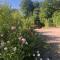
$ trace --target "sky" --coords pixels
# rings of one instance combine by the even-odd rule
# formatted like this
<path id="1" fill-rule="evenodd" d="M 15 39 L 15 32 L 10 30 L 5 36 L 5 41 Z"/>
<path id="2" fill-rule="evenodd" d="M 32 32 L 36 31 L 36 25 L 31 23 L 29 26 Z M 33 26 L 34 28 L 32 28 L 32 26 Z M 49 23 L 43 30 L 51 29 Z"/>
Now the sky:
<path id="1" fill-rule="evenodd" d="M 20 8 L 21 0 L 0 0 L 0 4 L 7 3 L 8 3 L 9 6 L 11 6 L 11 8 L 19 9 Z M 43 1 L 41 0 L 31 0 L 34 1 Z"/>

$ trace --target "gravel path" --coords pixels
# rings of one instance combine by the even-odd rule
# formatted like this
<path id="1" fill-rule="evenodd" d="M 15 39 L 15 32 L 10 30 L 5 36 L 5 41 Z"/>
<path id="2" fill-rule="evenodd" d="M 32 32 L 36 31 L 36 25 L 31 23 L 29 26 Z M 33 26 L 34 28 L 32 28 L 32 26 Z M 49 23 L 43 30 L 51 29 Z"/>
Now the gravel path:
<path id="1" fill-rule="evenodd" d="M 46 40 L 47 38 L 47 43 L 60 43 L 60 28 L 43 28 L 39 29 L 34 29 L 42 35 L 45 36 Z"/>

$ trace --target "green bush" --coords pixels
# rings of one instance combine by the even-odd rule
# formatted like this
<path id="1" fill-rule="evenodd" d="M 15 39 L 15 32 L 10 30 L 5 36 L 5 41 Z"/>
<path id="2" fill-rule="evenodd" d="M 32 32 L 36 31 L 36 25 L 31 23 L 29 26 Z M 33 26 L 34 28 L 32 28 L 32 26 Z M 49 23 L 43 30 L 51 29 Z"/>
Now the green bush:
<path id="1" fill-rule="evenodd" d="M 51 18 L 48 19 L 49 27 L 54 27 L 53 19 Z"/>
<path id="2" fill-rule="evenodd" d="M 56 11 L 55 11 L 52 17 L 54 25 L 57 27 L 58 26 L 60 26 L 60 10 Z"/>
<path id="3" fill-rule="evenodd" d="M 23 18 L 21 19 L 22 23 L 22 28 L 25 29 L 31 29 L 29 28 L 34 27 L 34 16 L 31 16 L 25 19 L 26 18 Z"/>

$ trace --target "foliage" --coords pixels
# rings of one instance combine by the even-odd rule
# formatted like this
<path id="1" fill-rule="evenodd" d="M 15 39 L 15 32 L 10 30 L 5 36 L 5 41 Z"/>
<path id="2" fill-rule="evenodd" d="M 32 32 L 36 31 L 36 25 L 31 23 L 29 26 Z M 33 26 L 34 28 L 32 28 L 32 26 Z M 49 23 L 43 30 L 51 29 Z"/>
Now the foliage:
<path id="1" fill-rule="evenodd" d="M 58 6 L 60 1 L 54 0 L 46 0 L 42 2 L 32 2 L 31 0 L 22 0 L 21 9 L 22 10 L 12 9 L 8 6 L 1 6 L 0 9 L 0 44 L 1 42 L 0 47 L 0 58 L 3 58 L 5 60 L 25 60 L 23 59 L 28 60 L 28 59 L 32 60 L 34 60 L 33 58 L 32 55 L 33 54 L 35 50 L 39 50 L 42 55 L 46 50 L 48 47 L 48 46 L 44 41 L 43 43 L 42 37 L 37 34 L 39 33 L 37 33 L 33 30 L 34 24 L 35 26 L 35 21 L 38 21 L 38 25 L 41 27 L 43 24 L 47 27 L 52 26 L 56 26 L 56 27 L 60 26 L 60 11 L 59 6 Z M 23 38 L 23 42 L 22 42 L 20 38 Z M 27 56 L 27 59 L 24 59 L 26 58 Z M 33 11 L 33 16 L 32 14 Z M 41 3 L 41 5 L 39 4 Z M 24 40 L 25 38 L 25 42 Z M 32 59 L 29 59 L 31 58 L 32 58 Z M 21 14 L 22 13 L 24 14 Z"/>
<path id="2" fill-rule="evenodd" d="M 56 11 L 55 11 L 52 17 L 53 18 L 53 22 L 56 27 L 59 26 L 60 26 L 60 10 Z"/>
<path id="3" fill-rule="evenodd" d="M 34 27 L 34 16 L 30 16 L 30 17 L 26 19 L 24 18 L 22 18 L 22 24 L 23 22 L 22 29 L 31 29 L 29 28 Z"/>
<path id="4" fill-rule="evenodd" d="M 41 21 L 46 25 L 44 26 L 53 26 L 53 22 L 52 17 L 53 13 L 57 10 L 53 7 L 53 1 L 51 0 L 47 0 L 43 2 L 43 6 L 40 8 L 40 12 L 39 16 Z"/>
<path id="5" fill-rule="evenodd" d="M 33 4 L 34 8 L 39 8 L 40 6 L 39 2 L 34 2 Z"/>
<path id="6" fill-rule="evenodd" d="M 0 9 L 0 25 L 4 24 L 2 23 L 10 23 L 11 18 L 10 17 L 10 8 L 7 6 L 2 6 Z M 9 21 L 8 22 L 8 20 L 9 20 Z M 6 21 L 7 22 L 5 22 L 5 21 Z"/>
<path id="7" fill-rule="evenodd" d="M 60 7 L 59 8 L 60 2 L 59 0 L 47 0 L 48 4 L 55 8 L 55 9 L 59 9 Z"/>
<path id="8" fill-rule="evenodd" d="M 19 11 L 14 9 L 14 10 L 11 9 L 7 7 L 2 7 L 0 10 L 0 24 L 1 22 L 0 27 L 0 58 L 2 58 L 4 60 L 22 60 L 26 57 L 30 57 L 33 58 L 32 55 L 34 50 L 37 44 L 37 46 L 39 45 L 39 47 L 36 48 L 38 49 L 39 48 L 41 47 L 42 48 L 40 49 L 38 50 L 43 51 L 41 49 L 43 49 L 45 49 L 43 47 L 47 44 L 43 45 L 42 46 L 43 41 L 42 43 L 40 39 L 38 36 L 39 35 L 36 35 L 32 28 L 33 26 L 34 28 L 34 16 L 28 16 L 30 17 L 25 19 L 23 16 L 22 17 Z M 22 35 L 22 38 L 26 40 L 26 41 L 20 39 L 21 37 Z"/>
<path id="9" fill-rule="evenodd" d="M 22 0 L 21 8 L 23 15 L 27 17 L 27 15 L 28 17 L 33 9 L 33 2 L 30 0 Z"/>

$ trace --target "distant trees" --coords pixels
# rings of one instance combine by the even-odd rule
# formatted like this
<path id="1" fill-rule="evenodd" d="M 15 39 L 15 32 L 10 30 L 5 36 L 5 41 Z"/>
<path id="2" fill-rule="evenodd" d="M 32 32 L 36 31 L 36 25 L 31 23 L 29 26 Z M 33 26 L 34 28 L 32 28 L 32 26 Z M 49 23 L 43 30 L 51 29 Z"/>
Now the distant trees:
<path id="1" fill-rule="evenodd" d="M 53 25 L 52 14 L 53 16 L 53 14 L 56 10 L 54 6 L 55 0 L 46 0 L 42 3 L 42 7 L 40 9 L 40 17 L 41 21 L 45 23 L 45 27 L 47 24 L 47 26 L 52 26 Z M 52 25 L 51 25 L 51 24 L 52 24 Z"/>
<path id="2" fill-rule="evenodd" d="M 35 8 L 39 8 L 40 6 L 39 2 L 33 2 L 34 9 Z"/>
<path id="3" fill-rule="evenodd" d="M 53 19 L 52 19 L 52 15 L 54 14 L 54 12 L 60 9 L 59 5 L 60 5 L 60 1 L 59 0 L 44 0 L 43 2 L 33 2 L 31 0 L 27 0 L 25 1 L 25 0 L 22 0 L 21 9 L 24 16 L 29 18 L 30 16 L 32 16 L 32 14 L 33 14 L 35 20 L 37 20 L 35 19 L 36 18 L 38 19 L 38 16 L 40 21 L 40 22 L 44 23 L 46 27 L 46 25 L 52 26 L 53 25 Z M 32 14 L 31 14 L 32 11 Z M 29 17 L 28 16 L 29 16 Z M 29 19 L 28 19 L 29 20 Z M 41 23 L 40 24 L 41 24 Z"/>
<path id="4" fill-rule="evenodd" d="M 48 5 L 49 5 L 56 9 L 59 9 L 60 7 L 59 8 L 60 2 L 59 0 L 46 0 L 44 1 L 48 3 Z"/>
<path id="5" fill-rule="evenodd" d="M 22 0 L 21 9 L 22 12 L 24 16 L 27 16 L 25 17 L 29 16 L 33 9 L 33 2 L 30 0 Z"/>

